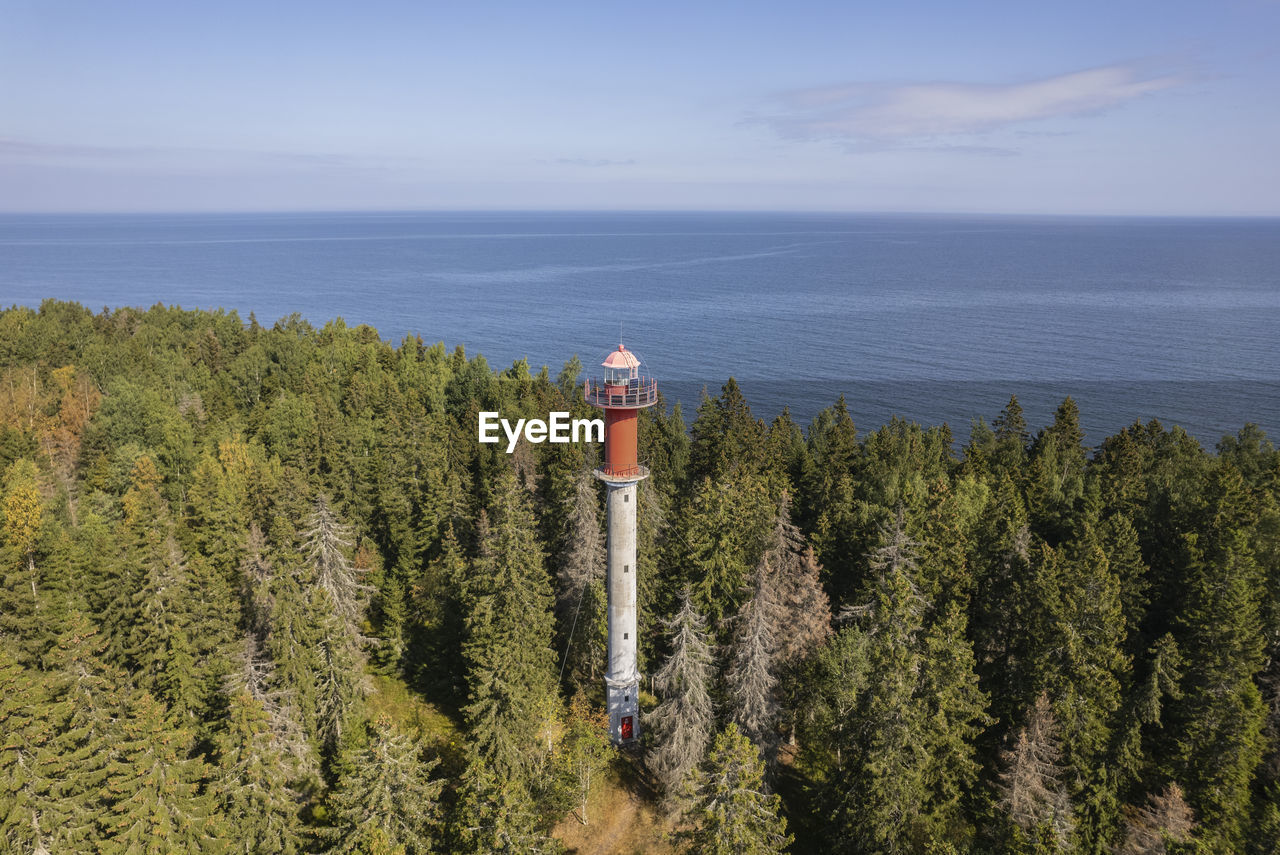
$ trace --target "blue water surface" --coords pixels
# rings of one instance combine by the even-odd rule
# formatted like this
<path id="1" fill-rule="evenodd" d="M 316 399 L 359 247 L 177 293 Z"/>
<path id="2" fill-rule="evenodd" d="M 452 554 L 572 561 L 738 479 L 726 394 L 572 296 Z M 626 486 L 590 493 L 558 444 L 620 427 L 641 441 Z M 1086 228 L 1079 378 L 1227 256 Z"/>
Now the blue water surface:
<path id="1" fill-rule="evenodd" d="M 573 354 L 594 365 L 622 338 L 642 355 L 667 392 L 691 410 L 704 386 L 714 393 L 730 374 L 738 379 L 759 415 L 770 418 L 787 405 L 802 424 L 843 393 L 860 428 L 876 427 L 895 414 L 927 424 L 947 422 L 963 437 L 972 418 L 995 416 L 1013 392 L 1020 396 L 1033 427 L 1045 424 L 1063 395 L 1075 396 L 1091 444 L 1140 418 L 1182 425 L 1208 445 L 1251 420 L 1280 435 L 1280 220 L 1089 218 L 807 214 L 645 213 L 292 213 L 288 214 L 0 216 L 0 304 L 39 305 L 46 297 L 77 301 L 92 308 L 165 304 L 252 312 L 265 324 L 297 311 L 318 326 L 335 317 L 373 325 L 393 343 L 409 334 L 482 353 L 497 367 L 523 357 L 556 370 Z"/>

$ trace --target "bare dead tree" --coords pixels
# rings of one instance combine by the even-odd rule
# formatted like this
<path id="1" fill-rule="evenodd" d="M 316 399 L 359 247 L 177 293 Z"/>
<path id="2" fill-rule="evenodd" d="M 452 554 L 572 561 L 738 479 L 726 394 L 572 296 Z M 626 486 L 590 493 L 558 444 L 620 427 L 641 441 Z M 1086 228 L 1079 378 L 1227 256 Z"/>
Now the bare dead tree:
<path id="1" fill-rule="evenodd" d="M 713 660 L 706 619 L 696 611 L 687 589 L 682 594 L 681 608 L 674 618 L 664 622 L 669 634 L 672 653 L 654 677 L 655 686 L 663 700 L 647 719 L 655 744 L 648 757 L 648 765 L 672 804 L 679 799 L 682 787 L 689 775 L 705 757 L 714 726 L 714 713 L 708 689 L 712 674 Z"/>
<path id="2" fill-rule="evenodd" d="M 1032 708 L 1028 722 L 1020 731 L 1013 749 L 1002 752 L 1002 770 L 1000 774 L 1000 806 L 1013 823 L 1028 835 L 1035 835 L 1043 831 L 1050 833 L 1054 844 L 1060 851 L 1066 851 L 1074 828 L 1071 804 L 1062 781 L 1065 769 L 1059 762 L 1061 754 L 1059 729 L 1046 693 L 1041 693 Z"/>
<path id="3" fill-rule="evenodd" d="M 303 533 L 305 549 L 316 572 L 315 584 L 327 594 L 336 615 L 343 621 L 352 637 L 359 637 L 359 625 L 368 595 L 374 588 L 359 582 L 359 575 L 365 571 L 358 568 L 346 557 L 346 552 L 351 546 L 349 527 L 341 523 L 331 507 L 327 496 L 320 494 L 317 498 L 314 512 L 309 520 L 309 529 Z"/>
<path id="4" fill-rule="evenodd" d="M 251 632 L 243 640 L 239 657 L 240 667 L 227 675 L 223 688 L 228 697 L 242 691 L 261 704 L 268 717 L 271 746 L 279 755 L 291 759 L 296 773 L 312 773 L 318 771 L 318 760 L 301 724 L 301 718 L 292 694 L 279 680 L 274 663 L 264 648 L 262 640 Z"/>
<path id="5" fill-rule="evenodd" d="M 788 497 L 784 494 L 774 520 L 774 527 L 768 544 L 756 568 L 757 577 L 763 573 L 771 590 L 769 620 L 773 634 L 775 665 L 780 668 L 795 664 L 819 646 L 830 636 L 832 616 L 828 597 L 820 582 L 821 569 L 813 550 L 797 527 L 791 521 Z"/>
<path id="6" fill-rule="evenodd" d="M 770 618 L 776 611 L 766 565 L 757 569 L 754 595 L 743 604 L 736 619 L 737 627 L 732 646 L 730 663 L 725 677 L 727 692 L 731 705 L 730 718 L 760 751 L 768 769 L 775 763 L 779 743 L 778 724 L 780 706 L 777 696 L 778 681 L 774 666 L 775 652 L 777 645 Z"/>
<path id="7" fill-rule="evenodd" d="M 1144 807 L 1125 807 L 1124 812 L 1124 841 L 1115 851 L 1119 855 L 1167 855 L 1167 843 L 1187 843 L 1195 826 L 1194 813 L 1186 801 L 1182 790 L 1177 783 L 1170 783 L 1160 794 L 1150 794 Z"/>

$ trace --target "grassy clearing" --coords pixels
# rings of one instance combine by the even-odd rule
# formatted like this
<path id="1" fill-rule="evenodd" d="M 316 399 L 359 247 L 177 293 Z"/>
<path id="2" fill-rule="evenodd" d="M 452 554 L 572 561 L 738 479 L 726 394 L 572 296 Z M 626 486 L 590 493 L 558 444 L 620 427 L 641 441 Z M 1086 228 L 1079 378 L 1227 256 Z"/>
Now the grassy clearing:
<path id="1" fill-rule="evenodd" d="M 573 855 L 635 855 L 639 853 L 655 853 L 662 855 L 678 851 L 666 840 L 674 825 L 659 809 L 654 798 L 638 772 L 636 758 L 620 753 L 614 760 L 598 785 L 593 785 L 588 802 L 587 814 L 588 824 L 583 823 L 575 810 L 554 828 L 553 832 Z"/>

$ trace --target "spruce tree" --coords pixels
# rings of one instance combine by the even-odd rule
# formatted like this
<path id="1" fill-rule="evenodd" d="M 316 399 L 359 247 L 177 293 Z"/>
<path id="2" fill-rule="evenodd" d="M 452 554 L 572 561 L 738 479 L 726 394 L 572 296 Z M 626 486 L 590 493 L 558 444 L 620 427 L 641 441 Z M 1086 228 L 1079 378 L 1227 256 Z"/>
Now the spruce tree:
<path id="1" fill-rule="evenodd" d="M 688 590 L 682 594 L 680 611 L 664 624 L 668 632 L 671 654 L 654 676 L 654 686 L 662 700 L 647 719 L 652 747 L 648 754 L 647 763 L 669 801 L 678 798 L 688 775 L 704 758 L 714 725 L 714 713 L 709 690 L 713 666 L 712 647 L 705 620 L 694 606 Z"/>
<path id="2" fill-rule="evenodd" d="M 36 674 L 23 668 L 8 645 L 0 643 L 0 842 L 6 843 L 5 851 L 27 852 L 51 850 L 56 827 L 51 802 L 49 768 L 40 762 L 43 749 L 55 734 L 54 710 L 51 706 L 46 685 Z"/>
<path id="3" fill-rule="evenodd" d="M 38 766 L 51 781 L 48 805 L 43 812 L 46 826 L 55 832 L 52 850 L 60 852 L 91 853 L 97 851 L 95 821 L 99 811 L 99 794 L 114 746 L 113 724 L 125 711 L 126 679 L 104 663 L 105 639 L 82 612 L 72 612 L 65 630 L 45 658 L 48 692 L 55 725 L 52 737 L 44 744 Z"/>
<path id="4" fill-rule="evenodd" d="M 1070 852 L 1075 828 L 1074 814 L 1064 779 L 1068 771 L 1061 763 L 1061 743 L 1059 729 L 1047 695 L 1041 694 L 1028 714 L 1027 722 L 1019 731 L 1013 746 L 1002 753 L 999 783 L 999 808 L 1012 827 L 1016 840 L 1052 853 Z"/>
<path id="5" fill-rule="evenodd" d="M 130 706 L 129 714 L 119 721 L 114 743 L 116 753 L 107 767 L 103 791 L 105 805 L 98 818 L 102 855 L 166 855 L 173 852 L 201 853 L 222 851 L 226 830 L 219 825 L 213 797 L 200 791 L 211 770 L 200 759 L 188 757 L 191 741 L 187 733 L 167 725 L 164 706 L 147 693 L 141 693 Z"/>
<path id="6" fill-rule="evenodd" d="M 435 851 L 440 812 L 439 799 L 445 781 L 430 778 L 440 759 L 423 760 L 421 747 L 411 736 L 397 731 L 388 718 L 381 717 L 370 724 L 367 743 L 344 760 L 341 777 L 329 797 L 330 826 L 319 830 L 318 835 L 324 844 L 323 852 L 346 855 L 362 855 L 382 847 L 389 851 L 402 851 L 407 855 L 423 855 Z"/>
<path id="7" fill-rule="evenodd" d="M 567 658 L 562 667 L 581 688 L 599 676 L 606 654 L 607 613 L 603 583 L 605 574 L 605 540 L 599 518 L 599 498 L 591 471 L 584 468 L 577 473 L 568 514 L 566 549 L 557 572 L 557 614 L 562 642 Z"/>
<path id="8" fill-rule="evenodd" d="M 543 754 L 558 701 L 552 644 L 553 626 L 553 597 L 541 550 L 535 539 L 535 520 L 524 493 L 510 468 L 501 469 L 493 488 L 491 524 L 484 533 L 473 574 L 465 651 L 470 701 L 463 710 L 477 755 L 503 781 L 516 780 L 530 782 Z"/>
<path id="9" fill-rule="evenodd" d="M 836 826 L 835 841 L 840 851 L 909 852 L 917 843 L 927 798 L 926 776 L 930 760 L 926 745 L 924 711 L 917 700 L 923 663 L 921 645 L 926 611 L 930 605 L 921 592 L 915 544 L 907 537 L 902 510 L 881 530 L 881 545 L 869 558 L 873 579 L 865 612 L 868 689 L 859 699 L 854 721 L 856 730 L 846 748 L 849 761 L 828 791 Z"/>
<path id="10" fill-rule="evenodd" d="M 373 589 L 360 581 L 360 575 L 366 571 L 352 563 L 348 555 L 351 545 L 349 527 L 339 520 L 326 495 L 320 493 L 315 502 L 314 511 L 308 521 L 308 527 L 302 534 L 305 552 L 310 560 L 314 575 L 314 585 L 326 595 L 333 612 L 342 620 L 345 633 L 352 638 L 359 637 L 367 596 Z"/>
<path id="11" fill-rule="evenodd" d="M 1185 800 L 1181 788 L 1175 783 L 1170 783 L 1161 793 L 1149 795 L 1146 804 L 1140 807 L 1125 807 L 1122 844 L 1115 850 L 1116 855 L 1168 855 L 1173 851 L 1178 851 L 1177 844 L 1189 843 L 1195 824 L 1193 812 Z M 1169 844 L 1174 844 L 1172 851 Z"/>
<path id="12" fill-rule="evenodd" d="M 290 855 L 303 851 L 300 828 L 298 795 L 291 790 L 288 779 L 289 763 L 277 749 L 270 716 L 265 708 L 247 692 L 239 691 L 231 696 L 224 730 L 216 737 L 218 761 L 210 789 L 221 815 L 234 819 L 233 839 L 228 851 L 248 854 L 269 852 Z"/>
<path id="13" fill-rule="evenodd" d="M 1250 504 L 1237 469 L 1227 464 L 1213 475 L 1203 528 L 1185 538 L 1188 570 L 1183 610 L 1176 621 L 1180 630 L 1179 648 L 1185 660 L 1184 697 L 1177 706 L 1175 720 L 1178 726 L 1178 761 L 1189 801 L 1199 816 L 1204 836 L 1215 851 L 1228 852 L 1243 847 L 1254 776 L 1264 755 L 1262 731 L 1266 713 L 1255 677 L 1264 667 L 1264 647 L 1259 612 L 1261 574 L 1249 546 Z"/>
<path id="14" fill-rule="evenodd" d="M 753 742 L 762 755 L 767 769 L 775 762 L 779 740 L 778 726 L 779 704 L 777 696 L 778 680 L 775 663 L 777 645 L 771 619 L 776 609 L 770 583 L 765 570 L 757 570 L 754 595 L 742 605 L 737 616 L 734 636 L 729 655 L 730 659 L 725 678 L 729 720 L 738 725 L 740 732 Z"/>
<path id="15" fill-rule="evenodd" d="M 731 723 L 717 736 L 705 761 L 695 779 L 691 801 L 684 817 L 693 827 L 683 835 L 695 852 L 710 855 L 766 855 L 785 852 L 793 838 L 786 831 L 786 823 L 780 812 L 780 798 L 776 795 L 768 795 L 764 788 L 762 760 L 753 744 Z"/>

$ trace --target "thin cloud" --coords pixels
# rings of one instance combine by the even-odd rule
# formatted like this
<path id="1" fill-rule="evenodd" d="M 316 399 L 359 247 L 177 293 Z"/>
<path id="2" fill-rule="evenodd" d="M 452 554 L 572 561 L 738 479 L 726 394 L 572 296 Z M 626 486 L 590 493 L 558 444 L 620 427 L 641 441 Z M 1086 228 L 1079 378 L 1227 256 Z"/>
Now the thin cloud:
<path id="1" fill-rule="evenodd" d="M 585 167 L 596 167 L 627 166 L 636 164 L 635 159 L 622 160 L 577 158 L 559 158 L 552 161 L 556 164 L 561 165 Z"/>
<path id="2" fill-rule="evenodd" d="M 983 133 L 1048 118 L 1096 113 L 1185 82 L 1178 76 L 1145 76 L 1129 65 L 1114 65 L 1063 74 L 1030 82 L 1011 84 L 934 83 L 890 84 L 862 83 L 806 89 L 785 93 L 779 100 L 782 108 L 773 115 L 755 117 L 788 139 L 826 139 L 885 143 Z"/>

